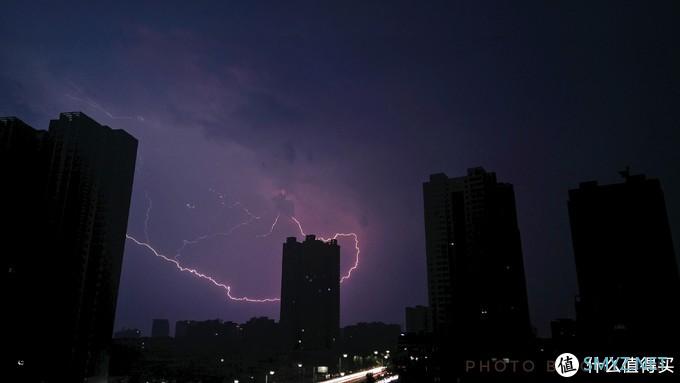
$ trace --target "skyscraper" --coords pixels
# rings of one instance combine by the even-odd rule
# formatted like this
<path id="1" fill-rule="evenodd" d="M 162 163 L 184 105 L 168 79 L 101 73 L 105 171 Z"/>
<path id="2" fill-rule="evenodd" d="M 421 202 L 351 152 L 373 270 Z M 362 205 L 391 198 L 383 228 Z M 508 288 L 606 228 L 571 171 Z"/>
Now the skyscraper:
<path id="1" fill-rule="evenodd" d="M 625 182 L 616 184 L 600 185 L 595 181 L 581 183 L 578 189 L 570 190 L 568 205 L 579 290 L 577 305 L 577 320 L 583 328 L 583 337 L 602 347 L 606 344 L 613 348 L 636 347 L 639 351 L 660 348 L 677 350 L 680 297 L 680 280 L 662 188 L 658 179 L 648 179 L 643 175 L 630 175 L 628 171 L 623 171 Z"/>
<path id="2" fill-rule="evenodd" d="M 280 316 L 280 321 L 286 346 L 300 351 L 323 350 L 330 350 L 335 347 L 339 334 L 340 312 L 340 247 L 334 239 L 327 242 L 316 239 L 314 235 L 307 235 L 303 242 L 297 242 L 296 237 L 289 237 L 283 245 L 282 278 Z"/>
<path id="3" fill-rule="evenodd" d="M 527 340 L 531 330 L 530 325 L 520 236 L 516 215 L 514 192 L 511 184 L 497 182 L 495 173 L 487 172 L 482 168 L 468 169 L 467 176 L 451 178 L 442 173 L 431 175 L 430 180 L 423 184 L 429 305 L 432 312 L 434 330 L 440 335 L 454 338 L 459 347 L 471 350 L 476 347 L 484 351 L 515 350 L 521 345 L 516 342 Z"/>
<path id="4" fill-rule="evenodd" d="M 3 261 L 8 263 L 7 311 L 11 328 L 5 359 L 15 373 L 25 380 L 66 381 L 81 381 L 85 378 L 106 376 L 108 363 L 108 349 L 111 339 L 123 253 L 136 156 L 137 140 L 126 132 L 101 125 L 82 113 L 61 113 L 59 119 L 50 121 L 49 131 L 37 131 L 15 118 L 0 119 L 0 156 L 3 168 L 2 198 L 7 208 L 2 216 L 9 230 L 2 230 L 3 254 Z"/>

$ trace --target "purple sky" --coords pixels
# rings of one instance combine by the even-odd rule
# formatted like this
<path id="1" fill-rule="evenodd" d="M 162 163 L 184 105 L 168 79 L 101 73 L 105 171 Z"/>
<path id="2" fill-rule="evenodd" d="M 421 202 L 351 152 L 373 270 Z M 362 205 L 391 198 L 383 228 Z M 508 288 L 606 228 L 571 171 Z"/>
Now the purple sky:
<path id="1" fill-rule="evenodd" d="M 374 320 L 402 323 L 404 306 L 427 303 L 421 185 L 435 171 L 462 176 L 468 167 L 483 166 L 515 185 L 533 324 L 544 331 L 550 319 L 572 315 L 576 286 L 566 207 L 567 190 L 584 180 L 617 181 L 617 171 L 626 166 L 662 179 L 677 249 L 680 220 L 680 128 L 680 53 L 673 36 L 678 36 L 678 3 L 631 4 L 566 2 L 562 4 L 395 2 L 338 2 L 332 3 L 257 2 L 193 5 L 155 5 L 121 4 L 115 7 L 46 2 L 31 6 L 9 1 L 0 16 L 0 115 L 16 115 L 41 130 L 62 111 L 81 110 L 105 125 L 129 131 L 141 141 L 128 232 L 139 239 L 145 239 L 145 215 L 151 199 L 148 233 L 152 246 L 171 257 L 184 240 L 224 231 L 249 218 L 242 206 L 258 217 L 227 236 L 219 236 L 185 248 L 180 261 L 231 285 L 233 294 L 260 297 L 279 296 L 281 245 L 286 236 L 300 234 L 290 220 L 282 218 L 270 236 L 257 238 L 268 231 L 276 215 L 295 213 L 308 233 L 357 232 L 361 247 L 361 264 L 341 290 L 342 324 Z M 255 314 L 278 318 L 278 305 L 225 301 L 224 291 L 176 269 L 143 248 L 127 242 L 115 327 L 137 327 L 148 333 L 152 318 L 246 320 Z M 343 273 L 354 263 L 353 241 L 341 240 Z"/>

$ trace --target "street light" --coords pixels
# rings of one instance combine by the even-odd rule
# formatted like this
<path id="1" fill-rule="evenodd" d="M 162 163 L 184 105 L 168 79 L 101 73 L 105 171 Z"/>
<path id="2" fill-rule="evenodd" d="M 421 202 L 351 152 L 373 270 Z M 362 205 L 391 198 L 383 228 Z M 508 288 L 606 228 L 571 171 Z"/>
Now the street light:
<path id="1" fill-rule="evenodd" d="M 342 358 L 346 358 L 348 357 L 348 354 L 344 353 L 343 353 L 341 359 L 339 356 L 338 363 L 338 372 L 342 374 Z"/>
<path id="2" fill-rule="evenodd" d="M 275 371 L 270 370 L 268 375 L 265 375 L 265 383 L 268 383 L 268 378 L 271 374 L 273 376 L 275 373 Z"/>

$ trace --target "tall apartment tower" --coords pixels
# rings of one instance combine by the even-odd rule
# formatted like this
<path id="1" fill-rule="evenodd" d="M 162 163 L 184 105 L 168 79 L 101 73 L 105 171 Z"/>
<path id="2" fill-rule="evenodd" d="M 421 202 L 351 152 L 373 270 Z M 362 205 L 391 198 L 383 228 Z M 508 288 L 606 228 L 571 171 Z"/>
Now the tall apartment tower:
<path id="1" fill-rule="evenodd" d="M 298 242 L 295 237 L 289 237 L 283 245 L 282 278 L 280 316 L 280 322 L 286 347 L 299 351 L 332 350 L 338 342 L 340 318 L 340 248 L 336 240 L 324 241 L 319 240 L 313 235 L 307 235 L 303 242 Z"/>
<path id="2" fill-rule="evenodd" d="M 658 179 L 649 179 L 642 175 L 632 175 L 626 170 L 621 173 L 625 179 L 623 183 L 599 185 L 596 181 L 581 183 L 578 189 L 570 190 L 568 205 L 579 290 L 577 305 L 577 320 L 583 331 L 583 338 L 591 340 L 600 347 L 606 344 L 613 348 L 634 348 L 641 351 L 664 350 L 677 351 L 680 296 L 680 280 L 662 188 Z"/>
<path id="3" fill-rule="evenodd" d="M 5 202 L 3 220 L 8 230 L 2 230 L 3 259 L 9 272 L 6 290 L 7 315 L 12 331 L 8 332 L 8 347 L 4 357 L 19 381 L 82 381 L 86 378 L 106 377 L 108 365 L 108 351 L 112 334 L 136 158 L 137 140 L 126 132 L 103 126 L 82 113 L 60 113 L 59 119 L 50 121 L 49 131 L 37 131 L 15 118 L 0 119 L 0 155 L 3 177 L 2 197 Z"/>
<path id="4" fill-rule="evenodd" d="M 435 332 L 442 336 L 454 339 L 458 347 L 492 352 L 506 350 L 516 350 L 519 346 L 518 341 L 526 341 L 531 334 L 520 235 L 517 222 L 514 192 L 511 184 L 497 182 L 495 173 L 486 171 L 482 168 L 469 169 L 466 176 L 451 178 L 442 173 L 431 175 L 429 181 L 423 184 L 429 304 Z"/>

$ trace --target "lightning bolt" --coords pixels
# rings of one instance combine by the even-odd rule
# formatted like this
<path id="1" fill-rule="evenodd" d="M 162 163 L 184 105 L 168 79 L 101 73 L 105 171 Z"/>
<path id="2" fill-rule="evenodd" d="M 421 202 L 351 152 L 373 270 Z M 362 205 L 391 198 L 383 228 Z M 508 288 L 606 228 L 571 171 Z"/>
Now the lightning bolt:
<path id="1" fill-rule="evenodd" d="M 262 238 L 270 236 L 273 232 L 274 229 L 277 224 L 280 217 L 280 212 L 275 218 L 275 219 L 272 224 L 270 229 L 269 232 L 263 234 L 259 234 L 255 236 L 258 238 Z"/>
<path id="2" fill-rule="evenodd" d="M 235 230 L 243 226 L 248 225 L 254 221 L 260 219 L 260 217 L 254 216 L 247 220 L 239 223 L 233 226 L 225 232 L 221 232 L 203 235 L 197 237 L 191 240 L 186 240 L 186 239 L 182 241 L 182 246 L 176 250 L 175 260 L 179 258 L 186 247 L 190 245 L 194 245 L 206 240 L 220 236 L 228 236 L 232 234 Z"/>
<path id="3" fill-rule="evenodd" d="M 358 237 L 356 233 L 352 232 L 348 233 L 335 233 L 331 238 L 316 237 L 320 240 L 326 242 L 330 241 L 332 239 L 336 239 L 340 237 L 352 237 L 354 241 L 356 253 L 355 256 L 355 261 L 352 267 L 348 270 L 346 274 L 341 277 L 340 282 L 341 283 L 350 278 L 353 271 L 357 269 L 359 264 L 360 249 Z M 301 223 L 295 216 L 290 216 L 291 220 L 296 224 L 302 236 L 306 236 Z"/>
<path id="4" fill-rule="evenodd" d="M 145 191 L 145 196 L 148 202 L 144 223 L 144 229 L 145 239 L 147 243 L 151 242 L 149 238 L 148 227 L 150 219 L 150 215 L 152 208 L 153 204 L 152 201 L 149 196 L 147 191 Z"/>
<path id="5" fill-rule="evenodd" d="M 144 117 L 139 115 L 135 116 L 125 116 L 115 115 L 107 110 L 100 104 L 93 100 L 87 97 L 83 98 L 72 95 L 67 93 L 64 96 L 74 100 L 85 104 L 95 109 L 100 111 L 113 120 L 137 120 L 141 122 L 145 121 Z"/>
<path id="6" fill-rule="evenodd" d="M 221 282 L 219 282 L 212 277 L 192 268 L 182 266 L 177 260 L 167 257 L 155 249 L 148 243 L 140 241 L 128 234 L 126 234 L 126 238 L 130 240 L 134 243 L 149 250 L 156 256 L 169 263 L 174 264 L 177 269 L 182 272 L 186 272 L 212 283 L 212 284 L 225 290 L 227 298 L 234 301 L 257 303 L 277 302 L 281 299 L 278 298 L 252 298 L 244 296 L 234 296 L 231 292 L 231 286 Z"/>
<path id="7" fill-rule="evenodd" d="M 184 239 L 181 246 L 175 251 L 175 261 L 179 258 L 187 246 L 194 245 L 206 240 L 221 236 L 230 236 L 233 232 L 239 228 L 250 224 L 254 221 L 260 219 L 260 217 L 252 213 L 249 209 L 239 202 L 237 201 L 232 204 L 228 207 L 231 209 L 235 207 L 240 207 L 243 212 L 249 217 L 246 221 L 241 222 L 231 227 L 227 231 L 201 235 L 191 240 Z M 220 200 L 220 203 L 223 207 L 226 203 L 224 201 L 224 194 L 217 192 L 212 189 L 208 190 L 216 194 Z"/>
<path id="8" fill-rule="evenodd" d="M 153 202 L 145 190 L 145 196 L 148 202 L 148 206 L 145 214 L 144 227 L 145 242 L 140 241 L 127 233 L 125 237 L 137 245 L 146 248 L 156 256 L 167 262 L 174 264 L 176 268 L 182 272 L 187 272 L 208 281 L 214 285 L 225 290 L 228 299 L 235 301 L 258 303 L 275 302 L 280 301 L 280 298 L 252 298 L 245 296 L 240 297 L 231 295 L 231 286 L 216 280 L 212 277 L 192 268 L 182 266 L 177 259 L 181 256 L 181 252 L 188 246 L 219 236 L 228 236 L 239 228 L 260 219 L 239 202 L 232 204 L 230 208 L 238 206 L 248 215 L 249 219 L 234 226 L 225 232 L 203 235 L 191 240 L 183 240 L 182 246 L 176 251 L 175 259 L 169 258 L 161 253 L 151 246 L 148 229 Z M 114 115 L 97 102 L 88 97 L 81 98 L 67 93 L 66 97 L 85 104 L 103 113 L 112 120 L 137 120 L 145 123 L 145 119 L 142 115 L 132 116 Z M 358 268 L 360 250 L 358 238 L 355 233 L 336 233 L 332 238 L 328 239 L 317 237 L 324 242 L 341 237 L 353 237 L 355 243 L 356 255 L 355 263 L 349 270 L 346 275 L 342 276 L 340 282 L 351 277 L 351 272 Z M 280 217 L 279 213 L 274 220 L 268 233 L 260 234 L 255 237 L 262 238 L 271 235 Z M 210 191 L 216 194 L 221 201 L 221 205 L 225 207 L 224 195 L 211 188 Z M 297 225 L 301 233 L 305 236 L 300 221 L 294 217 L 290 217 Z M 79 92 L 78 88 L 73 85 Z"/>
<path id="9" fill-rule="evenodd" d="M 231 294 L 231 286 L 225 283 L 218 281 L 212 277 L 197 270 L 197 269 L 184 266 L 178 260 L 182 251 L 186 246 L 198 243 L 209 238 L 221 235 L 227 236 L 240 227 L 249 224 L 255 220 L 260 220 L 259 216 L 255 215 L 239 202 L 234 203 L 228 208 L 239 207 L 249 216 L 249 219 L 234 226 L 226 232 L 200 236 L 193 240 L 184 240 L 182 246 L 176 253 L 174 259 L 170 258 L 154 248 L 149 242 L 148 227 L 152 205 L 152 201 L 146 191 L 145 195 L 148 202 L 144 223 L 144 232 L 146 241 L 141 241 L 129 234 L 126 234 L 126 238 L 137 245 L 145 248 L 157 257 L 169 263 L 172 263 L 179 271 L 191 274 L 207 281 L 216 286 L 221 288 L 226 291 L 227 298 L 234 301 L 256 303 L 280 302 L 280 298 L 253 298 L 245 296 L 236 296 Z M 353 237 L 356 252 L 354 265 L 340 278 L 340 284 L 351 277 L 352 272 L 358 268 L 360 251 L 359 242 L 358 237 L 356 233 L 351 232 L 349 233 L 335 233 L 331 238 L 316 237 L 325 242 L 342 237 Z M 268 233 L 257 235 L 258 238 L 266 237 L 272 234 L 280 218 L 280 212 L 275 218 Z M 300 221 L 296 217 L 290 216 L 291 220 L 296 224 L 302 236 L 307 236 Z M 223 195 L 218 193 L 222 205 L 224 206 L 224 199 Z"/>

